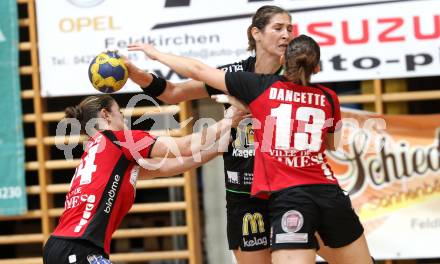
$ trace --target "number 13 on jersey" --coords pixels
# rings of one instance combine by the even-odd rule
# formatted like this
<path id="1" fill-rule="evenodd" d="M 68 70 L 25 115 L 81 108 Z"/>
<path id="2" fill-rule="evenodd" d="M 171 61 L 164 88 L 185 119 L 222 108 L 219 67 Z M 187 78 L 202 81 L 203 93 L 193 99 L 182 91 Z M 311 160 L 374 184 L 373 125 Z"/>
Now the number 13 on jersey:
<path id="1" fill-rule="evenodd" d="M 325 112 L 321 109 L 310 107 L 299 107 L 294 114 L 292 113 L 293 107 L 291 104 L 280 104 L 279 107 L 271 109 L 271 116 L 276 118 L 275 149 L 286 150 L 294 148 L 293 149 L 301 151 L 306 150 L 316 152 L 320 150 L 322 143 L 322 130 L 325 124 Z M 293 129 L 292 123 L 297 120 L 299 124 L 304 124 L 304 126 L 298 125 L 301 131 L 295 131 L 298 129 Z M 291 146 L 292 140 L 293 136 L 293 146 Z"/>

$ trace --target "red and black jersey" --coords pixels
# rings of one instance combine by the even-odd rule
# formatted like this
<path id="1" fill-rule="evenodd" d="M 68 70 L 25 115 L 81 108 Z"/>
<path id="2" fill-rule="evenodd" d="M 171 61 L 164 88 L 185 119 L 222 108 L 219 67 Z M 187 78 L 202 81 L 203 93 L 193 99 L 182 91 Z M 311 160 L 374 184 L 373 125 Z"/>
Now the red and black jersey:
<path id="1" fill-rule="evenodd" d="M 148 157 L 156 138 L 144 131 L 127 130 L 123 131 L 111 131 L 107 130 L 96 134 L 87 144 L 85 151 L 81 159 L 81 164 L 76 168 L 76 172 L 71 181 L 70 189 L 66 196 L 65 209 L 55 230 L 53 236 L 65 238 L 84 239 L 89 241 L 102 248 L 109 254 L 111 237 L 134 202 L 136 181 L 139 170 L 136 161 Z"/>
<path id="2" fill-rule="evenodd" d="M 335 92 L 321 85 L 305 86 L 298 85 L 288 81 L 283 76 L 271 75 L 262 75 L 246 72 L 237 72 L 235 73 L 226 73 L 225 81 L 230 94 L 244 101 L 249 105 L 252 115 L 256 119 L 253 124 L 255 133 L 256 149 L 252 190 L 253 195 L 272 192 L 293 186 L 313 184 L 338 184 L 326 160 L 325 153 L 324 139 L 328 133 L 334 132 L 337 125 L 341 118 L 339 102 Z"/>

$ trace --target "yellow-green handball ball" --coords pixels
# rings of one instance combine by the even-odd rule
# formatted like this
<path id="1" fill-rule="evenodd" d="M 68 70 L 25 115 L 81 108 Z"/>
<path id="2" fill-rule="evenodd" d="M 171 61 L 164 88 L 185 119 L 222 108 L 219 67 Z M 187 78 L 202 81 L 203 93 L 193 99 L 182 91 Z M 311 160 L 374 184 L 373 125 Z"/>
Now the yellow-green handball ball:
<path id="1" fill-rule="evenodd" d="M 121 56 L 115 51 L 107 51 L 99 54 L 91 61 L 88 72 L 90 82 L 91 82 L 94 88 L 101 92 L 106 93 L 111 93 L 115 92 L 119 90 L 123 87 L 127 80 L 128 76 L 128 71 Z"/>

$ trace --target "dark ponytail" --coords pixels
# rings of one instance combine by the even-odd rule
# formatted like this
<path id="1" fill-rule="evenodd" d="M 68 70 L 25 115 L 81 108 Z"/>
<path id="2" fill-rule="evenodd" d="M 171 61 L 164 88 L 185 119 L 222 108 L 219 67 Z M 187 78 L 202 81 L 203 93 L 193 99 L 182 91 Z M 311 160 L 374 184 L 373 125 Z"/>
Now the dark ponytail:
<path id="1" fill-rule="evenodd" d="M 78 105 L 70 107 L 65 108 L 65 118 L 75 118 L 80 122 L 81 126 L 81 133 L 85 133 L 85 127 L 87 123 L 92 119 L 98 117 L 98 113 L 103 109 L 108 110 L 106 111 L 111 112 L 111 108 L 115 101 L 110 95 L 98 95 L 94 96 L 89 96 L 82 100 Z"/>
<path id="2" fill-rule="evenodd" d="M 78 104 L 77 106 L 67 107 L 65 110 L 65 117 L 68 118 L 74 118 L 80 120 L 82 119 L 82 111 Z"/>
<path id="3" fill-rule="evenodd" d="M 289 44 L 286 50 L 285 55 L 285 75 L 288 80 L 305 86 L 309 84 L 311 75 L 312 75 L 315 68 L 319 63 L 320 57 L 320 50 L 319 46 L 314 39 L 305 35 L 300 35 L 292 40 Z"/>

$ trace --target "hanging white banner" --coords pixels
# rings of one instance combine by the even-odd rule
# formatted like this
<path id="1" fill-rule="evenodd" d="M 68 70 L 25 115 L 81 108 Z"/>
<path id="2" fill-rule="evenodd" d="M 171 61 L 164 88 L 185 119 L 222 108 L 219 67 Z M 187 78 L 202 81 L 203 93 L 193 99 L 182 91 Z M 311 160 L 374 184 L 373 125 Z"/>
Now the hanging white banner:
<path id="1" fill-rule="evenodd" d="M 97 54 L 104 50 L 118 50 L 127 55 L 127 44 L 140 41 L 155 44 L 159 49 L 200 59 L 211 65 L 216 66 L 240 60 L 248 56 L 246 31 L 251 21 L 251 15 L 261 6 L 267 4 L 280 6 L 292 12 L 295 34 L 306 34 L 312 36 L 322 45 L 322 72 L 315 76 L 313 80 L 321 82 L 374 79 L 379 78 L 398 78 L 439 75 L 440 1 L 428 0 L 339 1 L 330 4 L 326 1 L 286 0 L 268 1 L 235 0 L 213 1 L 191 0 L 176 1 L 172 0 L 127 0 L 123 2 L 115 0 L 61 0 L 57 1 L 37 0 L 37 13 L 42 96 L 64 96 L 96 93 L 88 81 L 87 71 L 90 60 Z M 166 67 L 147 60 L 141 53 L 130 53 L 130 57 L 136 65 L 173 81 L 183 80 L 183 77 L 177 75 Z M 129 82 L 122 92 L 140 91 L 133 83 Z"/>

